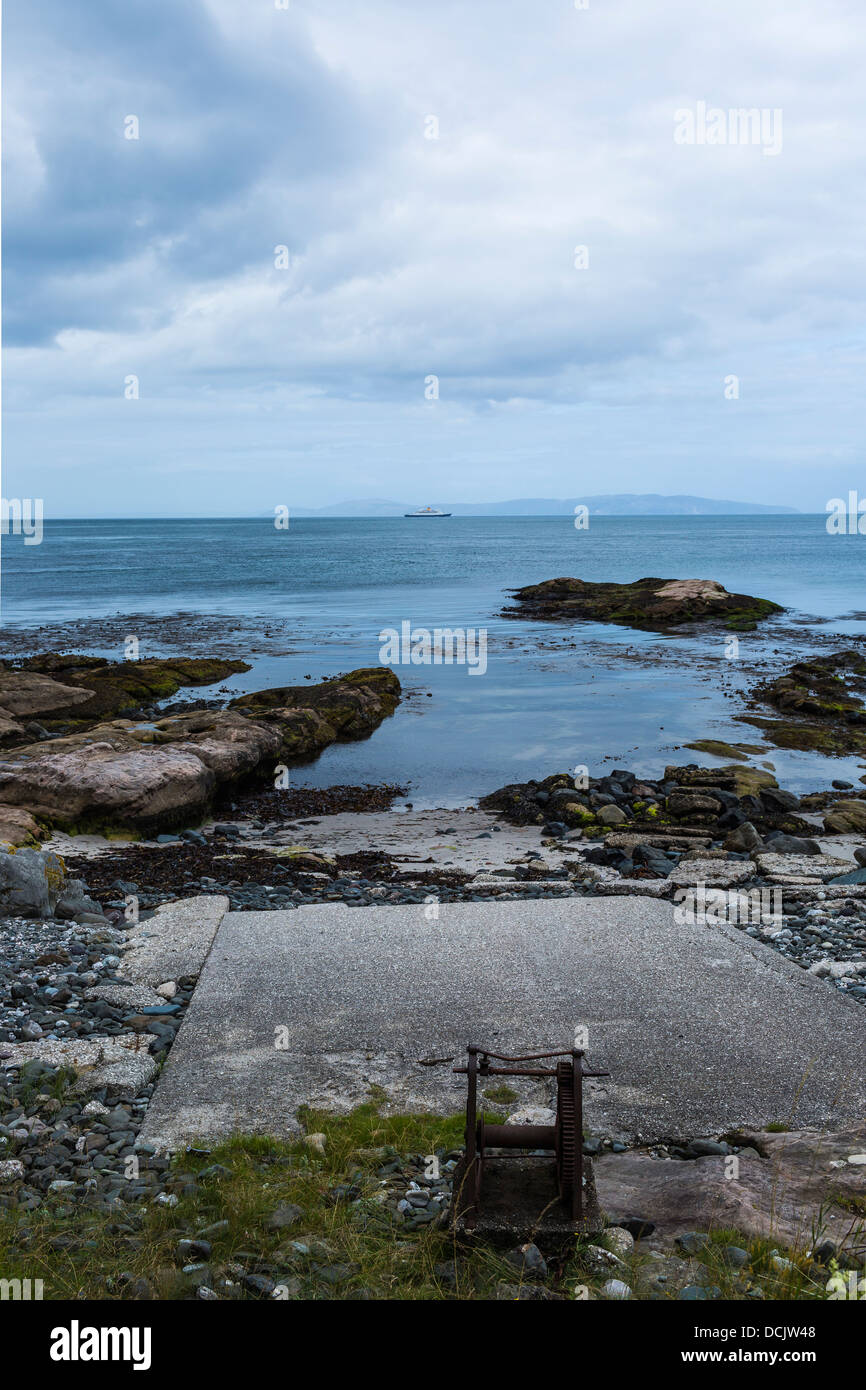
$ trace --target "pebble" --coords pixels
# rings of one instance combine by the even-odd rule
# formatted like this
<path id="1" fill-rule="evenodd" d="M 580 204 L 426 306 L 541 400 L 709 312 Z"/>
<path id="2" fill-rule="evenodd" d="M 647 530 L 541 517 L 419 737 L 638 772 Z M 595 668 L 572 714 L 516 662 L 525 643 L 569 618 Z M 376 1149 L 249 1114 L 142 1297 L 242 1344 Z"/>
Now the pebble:
<path id="1" fill-rule="evenodd" d="M 632 1298 L 632 1288 L 622 1280 L 612 1279 L 605 1282 L 603 1289 L 603 1293 L 608 1298 L 616 1300 L 626 1300 Z"/>

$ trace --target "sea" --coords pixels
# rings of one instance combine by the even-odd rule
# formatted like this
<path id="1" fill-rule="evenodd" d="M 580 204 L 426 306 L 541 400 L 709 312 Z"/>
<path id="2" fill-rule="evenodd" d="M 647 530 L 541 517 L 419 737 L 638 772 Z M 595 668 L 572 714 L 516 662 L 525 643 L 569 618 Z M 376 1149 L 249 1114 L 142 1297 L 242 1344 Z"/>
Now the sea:
<path id="1" fill-rule="evenodd" d="M 271 517 L 235 519 L 47 520 L 39 545 L 13 534 L 1 539 L 0 656 L 48 650 L 82 651 L 121 660 L 130 649 L 142 656 L 222 654 L 249 660 L 251 669 L 208 690 L 183 691 L 182 696 L 221 698 L 267 686 L 298 684 L 381 663 L 388 631 L 464 629 L 486 648 L 485 668 L 433 663 L 395 665 L 407 695 L 396 713 L 366 740 L 335 745 L 314 762 L 291 770 L 298 787 L 389 782 L 407 787 L 405 800 L 416 807 L 462 807 L 495 787 L 582 766 L 595 776 L 618 765 L 654 777 L 671 761 L 713 765 L 717 760 L 683 746 L 704 737 L 763 745 L 761 732 L 739 719 L 749 688 L 807 654 L 861 645 L 866 637 L 866 536 L 829 534 L 824 515 L 596 517 L 580 530 L 570 517 L 505 517 L 294 519 L 283 529 Z M 728 590 L 773 599 L 786 610 L 733 643 L 724 630 L 650 633 L 592 623 L 539 623 L 500 616 L 513 588 L 568 574 L 588 580 L 631 581 L 645 576 L 718 579 Z M 798 792 L 825 789 L 835 777 L 857 782 L 865 768 L 856 760 L 765 747 L 751 759 L 758 766 L 772 764 L 781 783 Z"/>

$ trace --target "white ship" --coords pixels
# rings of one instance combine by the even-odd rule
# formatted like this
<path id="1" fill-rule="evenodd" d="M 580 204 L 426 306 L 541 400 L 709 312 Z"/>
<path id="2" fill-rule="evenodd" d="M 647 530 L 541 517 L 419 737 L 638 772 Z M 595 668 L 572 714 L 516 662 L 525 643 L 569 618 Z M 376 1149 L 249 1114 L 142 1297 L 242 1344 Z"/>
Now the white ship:
<path id="1" fill-rule="evenodd" d="M 450 517 L 452 514 L 427 506 L 416 510 L 412 512 L 404 514 L 405 517 Z"/>

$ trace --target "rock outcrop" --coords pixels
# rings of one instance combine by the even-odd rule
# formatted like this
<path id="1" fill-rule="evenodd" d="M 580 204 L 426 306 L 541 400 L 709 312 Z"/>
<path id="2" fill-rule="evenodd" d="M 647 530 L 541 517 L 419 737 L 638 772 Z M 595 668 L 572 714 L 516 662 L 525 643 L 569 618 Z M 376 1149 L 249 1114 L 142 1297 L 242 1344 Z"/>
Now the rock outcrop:
<path id="1" fill-rule="evenodd" d="M 656 1229 L 656 1241 L 721 1228 L 738 1231 L 747 1237 L 767 1239 L 803 1250 L 828 1239 L 841 1249 L 857 1242 L 857 1214 L 863 1199 L 862 1153 L 866 1144 L 866 1126 L 860 1124 L 840 1132 L 795 1131 L 783 1133 L 744 1130 L 730 1136 L 745 1148 L 739 1159 L 737 1181 L 725 1181 L 725 1157 L 701 1157 L 689 1162 L 663 1162 L 644 1153 L 607 1154 L 594 1165 L 599 1200 L 609 1222 L 625 1222 L 635 1211 L 645 1213 Z"/>
<path id="2" fill-rule="evenodd" d="M 45 653 L 16 664 L 0 663 L 0 740 L 5 746 L 28 741 L 27 721 L 37 720 L 43 731 L 72 732 L 118 716 L 140 715 L 156 703 L 176 693 L 181 687 L 208 685 L 249 668 L 247 662 L 209 659 L 154 659 L 116 663 L 103 658 Z"/>
<path id="3" fill-rule="evenodd" d="M 400 682 L 390 670 L 372 668 L 314 686 L 282 688 L 242 697 L 225 710 L 196 710 L 146 722 L 118 719 L 16 748 L 0 759 L 0 828 L 7 814 L 9 827 L 25 840 L 38 833 L 37 821 L 68 829 L 124 829 L 145 832 L 194 822 L 206 813 L 217 787 L 266 770 L 270 776 L 279 761 L 311 759 L 334 740 L 366 737 L 395 709 L 400 697 Z"/>
<path id="4" fill-rule="evenodd" d="M 857 691 L 866 691 L 866 658 L 857 650 L 844 650 L 830 655 L 796 663 L 789 671 L 770 682 L 756 687 L 752 694 L 756 703 L 770 705 L 784 716 L 781 720 L 751 713 L 738 716 L 740 720 L 761 729 L 769 741 L 777 747 L 820 751 L 831 756 L 866 752 L 866 706 Z"/>
<path id="5" fill-rule="evenodd" d="M 635 843 L 669 841 L 676 847 L 682 839 L 723 839 L 728 833 L 748 823 L 760 843 L 760 837 L 779 832 L 789 835 L 808 834 L 812 827 L 796 814 L 799 799 L 779 788 L 770 772 L 736 764 L 715 769 L 668 766 L 661 780 L 637 779 L 633 773 L 616 769 L 603 778 L 587 778 L 578 783 L 570 773 L 555 774 L 538 782 L 511 784 L 487 795 L 479 802 L 483 809 L 501 812 L 505 819 L 516 825 L 536 824 L 583 830 L 588 838 L 605 836 L 614 828 L 618 836 L 627 831 Z"/>
<path id="6" fill-rule="evenodd" d="M 659 630 L 691 623 L 721 622 L 731 630 L 753 630 L 758 621 L 782 610 L 780 606 L 768 600 L 740 594 L 731 594 L 721 584 L 711 580 L 680 580 L 645 578 L 629 583 L 600 583 L 571 578 L 558 578 L 512 591 L 519 606 L 504 609 L 502 616 L 550 620 L 585 620 L 618 624 L 635 628 Z"/>
<path id="7" fill-rule="evenodd" d="M 53 853 L 25 848 L 16 850 L 3 847 L 0 851 L 0 912 L 28 917 L 35 916 L 47 918 L 53 915 L 62 896 L 67 880 L 67 874 L 62 859 Z"/>

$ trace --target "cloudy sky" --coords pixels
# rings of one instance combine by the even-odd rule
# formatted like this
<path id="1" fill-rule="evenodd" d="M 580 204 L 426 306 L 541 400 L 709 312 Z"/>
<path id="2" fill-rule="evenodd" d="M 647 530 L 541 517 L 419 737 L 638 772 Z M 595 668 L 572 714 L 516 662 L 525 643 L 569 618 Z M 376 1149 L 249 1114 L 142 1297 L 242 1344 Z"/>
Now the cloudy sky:
<path id="1" fill-rule="evenodd" d="M 7 0 L 5 7 L 5 496 L 43 496 L 47 515 L 239 515 L 360 497 L 464 501 L 613 492 L 695 493 L 824 510 L 826 499 L 866 485 L 862 464 L 866 13 L 861 0 L 730 0 L 714 7 L 689 0 L 471 0 L 204 0 Z M 710 112 L 752 108 L 766 111 L 764 131 L 732 144 L 702 123 L 700 103 Z"/>

